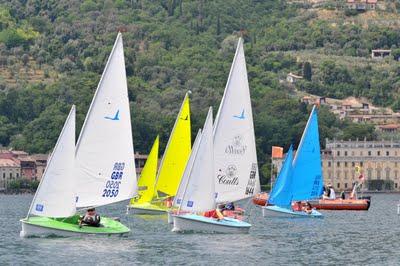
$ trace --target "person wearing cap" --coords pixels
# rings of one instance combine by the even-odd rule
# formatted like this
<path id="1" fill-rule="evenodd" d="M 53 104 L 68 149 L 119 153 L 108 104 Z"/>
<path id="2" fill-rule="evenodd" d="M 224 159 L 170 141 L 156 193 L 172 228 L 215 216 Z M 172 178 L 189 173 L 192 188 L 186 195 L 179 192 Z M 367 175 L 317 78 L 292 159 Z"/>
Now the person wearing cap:
<path id="1" fill-rule="evenodd" d="M 91 208 L 87 210 L 86 214 L 79 219 L 79 226 L 81 229 L 82 225 L 84 225 L 98 227 L 100 226 L 100 215 L 97 214 L 95 210 L 95 208 Z"/>

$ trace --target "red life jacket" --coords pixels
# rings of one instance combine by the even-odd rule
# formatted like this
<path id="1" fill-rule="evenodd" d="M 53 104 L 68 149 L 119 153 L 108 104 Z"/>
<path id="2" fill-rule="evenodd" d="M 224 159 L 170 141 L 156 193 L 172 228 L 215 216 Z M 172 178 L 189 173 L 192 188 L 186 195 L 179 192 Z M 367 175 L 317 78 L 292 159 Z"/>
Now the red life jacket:
<path id="1" fill-rule="evenodd" d="M 216 210 L 212 210 L 204 212 L 204 216 L 210 218 L 216 218 L 217 220 L 218 216 Z"/>

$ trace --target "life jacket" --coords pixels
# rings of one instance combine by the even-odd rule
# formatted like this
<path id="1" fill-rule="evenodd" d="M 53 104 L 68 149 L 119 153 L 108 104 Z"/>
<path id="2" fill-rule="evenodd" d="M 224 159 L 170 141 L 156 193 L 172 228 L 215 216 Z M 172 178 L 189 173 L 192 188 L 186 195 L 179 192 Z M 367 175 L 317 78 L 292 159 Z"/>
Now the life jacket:
<path id="1" fill-rule="evenodd" d="M 218 218 L 218 216 L 216 210 L 212 210 L 204 212 L 204 216 L 210 218 Z"/>
<path id="2" fill-rule="evenodd" d="M 96 214 L 94 215 L 85 215 L 82 220 L 83 223 L 86 224 L 90 226 L 99 227 L 100 225 L 100 215 Z"/>

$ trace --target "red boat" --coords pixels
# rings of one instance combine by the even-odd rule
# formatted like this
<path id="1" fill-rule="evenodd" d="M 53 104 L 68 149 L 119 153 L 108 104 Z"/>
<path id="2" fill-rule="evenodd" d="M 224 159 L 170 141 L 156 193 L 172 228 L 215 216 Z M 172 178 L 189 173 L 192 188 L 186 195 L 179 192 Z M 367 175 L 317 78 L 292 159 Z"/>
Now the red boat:
<path id="1" fill-rule="evenodd" d="M 338 198 L 333 200 L 331 199 L 327 199 L 313 200 L 309 202 L 313 208 L 325 210 L 368 210 L 370 206 L 370 198 L 362 199 L 342 199 Z M 253 198 L 253 203 L 256 205 L 265 206 L 268 199 L 268 193 L 264 192 L 260 192 L 262 193 L 256 194 Z"/>
<path id="2" fill-rule="evenodd" d="M 309 202 L 313 208 L 327 210 L 368 210 L 370 206 L 370 200 L 366 199 L 333 199 L 335 200 L 327 199 L 321 199 L 319 200 L 315 200 L 309 201 Z"/>

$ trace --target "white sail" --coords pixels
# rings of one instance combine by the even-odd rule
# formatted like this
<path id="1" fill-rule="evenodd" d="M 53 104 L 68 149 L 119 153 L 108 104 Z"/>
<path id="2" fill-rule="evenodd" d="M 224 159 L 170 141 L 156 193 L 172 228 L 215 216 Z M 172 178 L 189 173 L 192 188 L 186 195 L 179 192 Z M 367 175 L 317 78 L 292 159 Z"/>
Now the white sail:
<path id="1" fill-rule="evenodd" d="M 74 215 L 76 210 L 75 203 L 75 185 L 73 171 L 74 167 L 75 149 L 75 106 L 72 107 L 53 151 L 51 155 L 37 191 L 31 204 L 28 216 L 31 214 L 40 216 L 53 217 L 68 217 Z"/>
<path id="2" fill-rule="evenodd" d="M 231 68 L 225 90 L 214 125 L 214 148 L 215 170 L 215 186 L 217 197 L 217 202 L 222 202 L 235 201 L 252 196 L 260 191 L 259 174 L 258 172 L 256 148 L 250 94 L 242 39 L 240 37 L 236 52 Z"/>
<path id="3" fill-rule="evenodd" d="M 137 191 L 137 181 L 135 169 L 133 144 L 132 139 L 131 121 L 125 67 L 122 37 L 119 33 L 89 109 L 77 143 L 76 152 L 77 207 L 98 206 L 132 198 Z"/>
<path id="4" fill-rule="evenodd" d="M 194 142 L 193 145 L 192 150 L 185 168 L 176 196 L 174 197 L 174 201 L 173 205 L 177 207 L 179 206 L 182 200 L 184 193 L 185 189 L 186 189 L 190 173 L 191 170 L 193 166 L 194 160 L 198 151 L 200 141 L 201 137 L 201 129 L 199 129 Z"/>
<path id="5" fill-rule="evenodd" d="M 185 189 L 183 199 L 180 206 L 180 210 L 194 212 L 200 212 L 209 210 L 215 208 L 215 185 L 213 176 L 214 170 L 213 147 L 212 118 L 212 108 L 210 107 L 201 135 L 198 150 L 194 159 L 192 168 L 191 168 L 187 185 Z"/>

